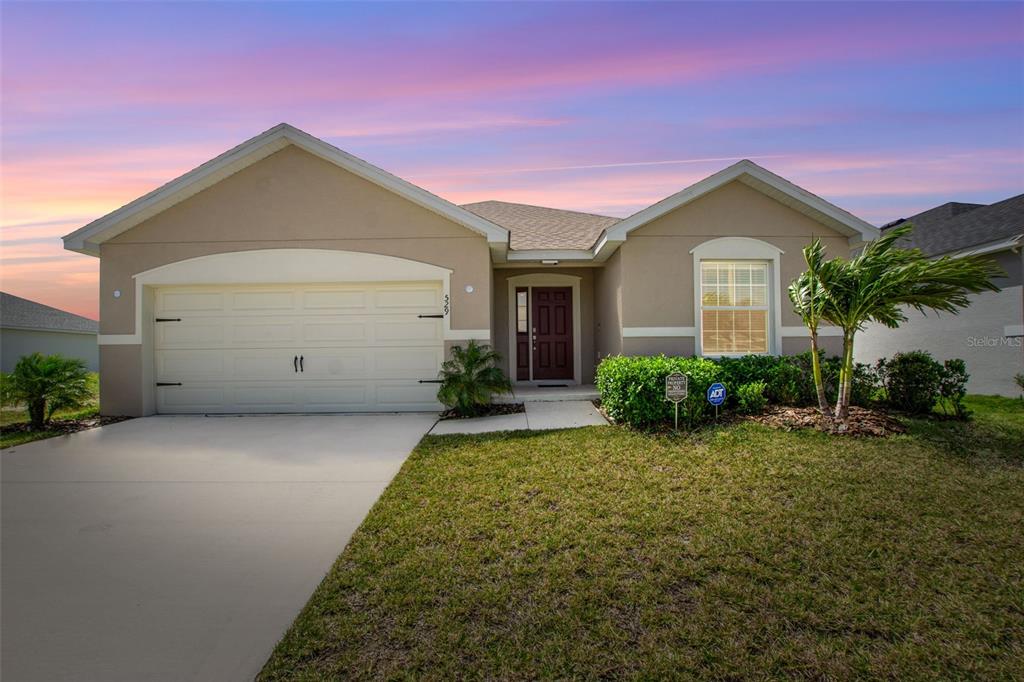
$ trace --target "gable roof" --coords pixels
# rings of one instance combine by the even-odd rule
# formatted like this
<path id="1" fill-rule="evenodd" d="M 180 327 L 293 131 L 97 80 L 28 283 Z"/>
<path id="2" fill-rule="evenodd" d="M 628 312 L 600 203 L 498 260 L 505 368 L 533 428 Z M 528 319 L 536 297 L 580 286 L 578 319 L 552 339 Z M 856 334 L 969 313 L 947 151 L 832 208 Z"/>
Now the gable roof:
<path id="1" fill-rule="evenodd" d="M 990 205 L 950 202 L 906 218 L 894 221 L 881 228 L 886 231 L 908 222 L 913 223 L 914 228 L 910 236 L 900 241 L 903 245 L 919 248 L 927 255 L 940 255 L 995 243 L 1007 242 L 1008 246 L 1018 243 L 1024 235 L 1024 193 Z"/>
<path id="2" fill-rule="evenodd" d="M 286 123 L 281 123 L 120 208 L 63 237 L 65 249 L 98 256 L 100 244 L 220 181 L 225 178 L 290 145 L 294 145 L 428 209 L 486 237 L 493 250 L 503 255 L 508 243 L 508 231 L 481 217 L 333 146 Z"/>
<path id="3" fill-rule="evenodd" d="M 510 231 L 510 249 L 515 250 L 552 249 L 590 249 L 605 230 L 619 222 L 620 218 L 560 209 L 499 201 L 485 201 L 461 205 L 462 207 Z"/>
<path id="4" fill-rule="evenodd" d="M 632 231 L 733 181 L 739 181 L 849 237 L 862 241 L 867 241 L 877 238 L 879 231 L 876 227 L 760 166 L 752 161 L 744 159 L 644 209 L 621 221 L 608 230 L 595 247 L 595 260 L 605 260 L 628 235 Z"/>
<path id="5" fill-rule="evenodd" d="M 19 329 L 98 334 L 99 325 L 97 321 L 0 291 L 0 327 Z"/>

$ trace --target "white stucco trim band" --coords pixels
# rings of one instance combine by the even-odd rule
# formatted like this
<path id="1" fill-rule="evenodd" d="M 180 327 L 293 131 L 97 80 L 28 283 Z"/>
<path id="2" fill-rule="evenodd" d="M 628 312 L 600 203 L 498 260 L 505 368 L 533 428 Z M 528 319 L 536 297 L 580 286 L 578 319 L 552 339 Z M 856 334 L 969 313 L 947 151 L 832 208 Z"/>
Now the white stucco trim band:
<path id="1" fill-rule="evenodd" d="M 624 327 L 621 335 L 625 338 L 680 338 L 695 337 L 697 332 L 696 327 Z"/>

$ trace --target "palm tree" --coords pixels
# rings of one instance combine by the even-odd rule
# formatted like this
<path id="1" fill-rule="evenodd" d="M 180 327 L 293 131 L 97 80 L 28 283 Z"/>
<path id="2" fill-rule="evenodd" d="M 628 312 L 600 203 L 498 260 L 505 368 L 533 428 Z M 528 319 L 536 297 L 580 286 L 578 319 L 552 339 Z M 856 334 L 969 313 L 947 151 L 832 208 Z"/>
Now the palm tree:
<path id="1" fill-rule="evenodd" d="M 815 296 L 820 296 L 820 319 L 837 326 L 842 330 L 843 352 L 835 416 L 843 429 L 847 426 L 853 375 L 854 335 L 872 321 L 894 329 L 907 320 L 904 310 L 908 306 L 921 312 L 932 310 L 955 314 L 970 303 L 968 295 L 986 290 L 999 291 L 992 279 L 1004 273 L 991 260 L 979 257 L 929 259 L 918 249 L 899 248 L 896 243 L 911 232 L 913 226 L 906 224 L 892 230 L 864 247 L 859 255 L 851 259 L 836 258 L 810 266 L 805 275 L 818 280 Z M 823 389 L 817 377 L 819 392 Z"/>
<path id="2" fill-rule="evenodd" d="M 820 292 L 820 276 L 824 261 L 824 249 L 819 239 L 815 239 L 808 247 L 804 248 L 803 253 L 808 269 L 792 282 L 788 289 L 789 297 L 794 307 L 794 311 L 801 316 L 802 321 L 809 330 L 812 362 L 812 369 L 817 395 L 819 409 L 824 416 L 832 416 L 823 383 L 818 343 L 818 330 L 822 315 L 824 299 Z"/>
<path id="3" fill-rule="evenodd" d="M 3 376 L 0 394 L 3 404 L 10 405 L 24 404 L 28 412 L 32 430 L 42 430 L 57 410 L 80 407 L 93 397 L 89 385 L 89 374 L 82 360 L 55 355 L 43 355 L 37 352 L 20 358 L 11 373 Z"/>
<path id="4" fill-rule="evenodd" d="M 451 358 L 443 363 L 440 375 L 442 383 L 438 393 L 438 400 L 462 416 L 471 416 L 479 413 L 482 408 L 490 403 L 492 394 L 510 390 L 511 384 L 502 370 L 496 365 L 501 356 L 488 345 L 471 340 L 466 347 L 454 346 L 451 350 Z"/>

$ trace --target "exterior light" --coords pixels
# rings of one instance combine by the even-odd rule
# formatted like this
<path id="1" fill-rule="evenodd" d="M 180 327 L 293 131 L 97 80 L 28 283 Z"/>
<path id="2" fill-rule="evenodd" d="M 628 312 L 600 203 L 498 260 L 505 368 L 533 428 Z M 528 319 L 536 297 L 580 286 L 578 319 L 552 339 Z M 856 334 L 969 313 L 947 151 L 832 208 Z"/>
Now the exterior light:
<path id="1" fill-rule="evenodd" d="M 545 260 L 541 260 L 541 263 L 545 265 L 558 265 L 560 261 L 553 259 L 543 259 Z"/>

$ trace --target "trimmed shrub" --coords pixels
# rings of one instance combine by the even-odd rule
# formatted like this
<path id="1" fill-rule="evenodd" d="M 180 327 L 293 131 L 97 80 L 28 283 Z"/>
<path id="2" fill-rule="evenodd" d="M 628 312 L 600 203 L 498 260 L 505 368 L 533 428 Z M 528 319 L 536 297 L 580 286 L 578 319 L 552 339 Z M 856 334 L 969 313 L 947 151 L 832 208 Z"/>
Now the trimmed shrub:
<path id="1" fill-rule="evenodd" d="M 939 393 L 944 410 L 948 415 L 952 409 L 952 415 L 959 419 L 967 419 L 970 413 L 963 401 L 966 394 L 966 386 L 969 376 L 966 370 L 966 363 L 961 359 L 948 359 L 943 364 L 943 370 L 939 385 Z"/>
<path id="2" fill-rule="evenodd" d="M 904 353 L 897 353 L 889 359 L 880 359 L 875 365 L 886 392 L 886 402 L 893 407 L 911 414 L 926 414 L 932 411 L 940 397 L 940 387 L 944 369 L 943 365 L 935 361 L 927 351 L 916 350 Z"/>
<path id="3" fill-rule="evenodd" d="M 699 358 L 666 357 L 662 355 L 649 357 L 639 356 L 613 356 L 605 358 L 597 368 L 596 383 L 601 396 L 602 406 L 609 416 L 616 421 L 638 428 L 649 428 L 669 423 L 673 415 L 673 404 L 664 398 L 664 380 L 669 373 L 678 372 L 689 375 L 688 396 L 680 405 L 680 421 L 690 429 L 710 419 L 712 411 L 705 398 L 706 389 L 720 378 L 720 367 L 715 361 Z"/>
<path id="4" fill-rule="evenodd" d="M 766 383 L 759 381 L 743 384 L 736 390 L 737 402 L 737 411 L 741 414 L 751 415 L 756 414 L 760 414 L 764 409 L 768 402 L 765 395 Z"/>

